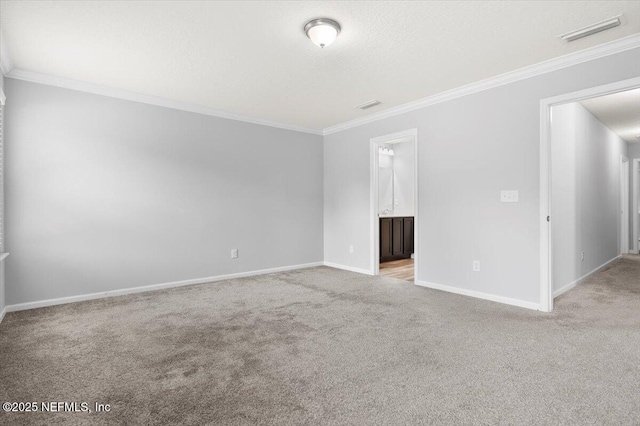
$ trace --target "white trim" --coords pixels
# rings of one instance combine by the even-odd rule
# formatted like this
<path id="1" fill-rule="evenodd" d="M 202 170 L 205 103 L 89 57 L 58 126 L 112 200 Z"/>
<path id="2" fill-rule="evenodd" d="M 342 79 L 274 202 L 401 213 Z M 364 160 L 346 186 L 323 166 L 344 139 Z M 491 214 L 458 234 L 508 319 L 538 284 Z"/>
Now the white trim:
<path id="1" fill-rule="evenodd" d="M 625 155 L 621 155 L 620 160 L 620 191 L 619 191 L 621 215 L 620 226 L 620 253 L 625 254 L 629 253 L 629 244 L 630 228 L 629 224 L 630 220 L 629 211 L 629 193 L 630 165 L 629 160 Z"/>
<path id="2" fill-rule="evenodd" d="M 379 211 L 378 188 L 378 145 L 402 139 L 412 140 L 414 144 L 414 252 L 416 259 L 419 252 L 418 241 L 418 166 L 418 128 L 413 128 L 386 135 L 375 137 L 370 139 L 370 234 L 370 275 L 379 275 Z M 418 274 L 418 262 L 414 261 L 414 280 L 417 280 Z"/>
<path id="3" fill-rule="evenodd" d="M 21 80 L 95 94 L 168 108 L 227 119 L 288 130 L 318 135 L 322 135 L 322 130 L 313 129 L 250 117 L 242 115 L 197 105 L 139 93 L 88 83 L 15 68 L 6 74 L 6 77 Z"/>
<path id="4" fill-rule="evenodd" d="M 419 245 L 420 240 L 419 235 L 419 169 L 418 165 L 419 161 L 419 155 L 418 130 L 416 127 L 414 138 L 414 219 L 413 223 L 414 241 L 414 253 L 411 255 L 414 260 L 414 284 L 418 280 L 419 274 L 418 263 L 419 265 L 417 254 L 421 253 Z"/>
<path id="5" fill-rule="evenodd" d="M 6 103 L 6 96 L 4 92 L 2 87 L 0 87 L 0 105 L 5 105 Z"/>
<path id="6" fill-rule="evenodd" d="M 539 220 L 540 234 L 540 306 L 542 311 L 548 312 L 552 312 L 553 308 L 552 281 L 551 271 L 553 270 L 553 262 L 551 239 L 551 227 L 549 219 L 551 210 L 550 200 L 551 192 L 550 148 L 551 112 L 550 106 L 541 101 L 540 112 L 540 177 L 540 215 Z"/>
<path id="7" fill-rule="evenodd" d="M 380 142 L 376 141 L 376 137 L 370 140 L 370 185 L 370 212 L 369 216 L 370 220 L 370 269 L 372 275 L 379 275 L 379 244 L 380 232 L 379 228 L 380 224 L 379 211 L 379 158 L 378 147 Z"/>
<path id="8" fill-rule="evenodd" d="M 14 68 L 5 45 L 0 46 L 2 59 L 0 66 L 5 77 L 12 78 L 97 94 L 175 109 L 289 130 L 320 135 L 328 135 L 436 104 L 554 71 L 635 48 L 640 47 L 640 33 L 632 35 L 575 52 L 469 84 L 388 109 L 383 111 L 322 129 L 313 129 L 249 117 L 209 108 L 162 98 L 58 77 Z"/>
<path id="9" fill-rule="evenodd" d="M 551 107 L 565 103 L 574 102 L 598 96 L 602 96 L 640 87 L 640 77 L 616 82 L 579 91 L 540 100 L 540 306 L 542 311 L 551 312 L 553 308 L 552 245 L 551 225 L 546 219 L 549 215 L 553 221 L 553 212 L 550 199 L 551 195 L 550 139 L 551 119 Z"/>
<path id="10" fill-rule="evenodd" d="M 623 256 L 619 255 L 599 266 L 576 280 L 553 292 L 553 297 L 555 298 L 568 291 L 572 289 L 583 282 L 592 275 L 597 273 L 603 270 L 609 266 L 609 265 L 618 260 Z"/>
<path id="11" fill-rule="evenodd" d="M 323 261 L 324 266 L 330 267 L 332 268 L 344 270 L 361 274 L 368 275 L 373 275 L 373 273 L 369 270 L 343 265 L 325 261 L 324 263 Z"/>
<path id="12" fill-rule="evenodd" d="M 639 198 L 640 186 L 640 158 L 632 158 L 633 165 L 632 192 L 633 190 L 632 201 L 632 207 L 631 212 L 633 215 L 633 225 L 632 236 L 633 240 L 632 249 L 633 254 L 639 254 L 639 244 L 638 240 L 640 237 L 640 202 Z"/>
<path id="13" fill-rule="evenodd" d="M 525 301 L 476 291 L 440 284 L 418 280 L 414 283 L 419 286 L 461 295 L 500 303 L 535 310 L 541 310 L 539 303 Z"/>
<path id="14" fill-rule="evenodd" d="M 191 285 L 211 283 L 221 281 L 252 276 L 269 274 L 278 272 L 322 266 L 324 262 L 315 262 L 304 264 L 287 266 L 237 273 L 194 279 L 158 284 L 128 288 L 95 293 L 44 300 L 11 305 L 6 306 L 5 311 L 12 312 L 51 306 L 78 302 L 104 298 L 152 291 Z"/>
<path id="15" fill-rule="evenodd" d="M 5 316 L 8 311 L 6 306 L 0 313 L 0 323 L 1 323 Z"/>
<path id="16" fill-rule="evenodd" d="M 515 82 L 589 61 L 632 49 L 640 47 L 640 34 L 634 34 L 629 36 L 588 48 L 549 60 L 502 74 L 411 102 L 390 108 L 380 112 L 328 127 L 323 130 L 323 135 L 328 135 L 419 109 L 432 105 L 448 101 L 475 93 Z"/>
<path id="17" fill-rule="evenodd" d="M 11 253 L 6 252 L 4 253 L 0 253 L 0 262 L 4 261 L 10 254 Z"/>
<path id="18" fill-rule="evenodd" d="M 0 70 L 5 77 L 14 67 L 12 59 L 7 46 L 6 45 L 5 38 L 0 31 Z"/>

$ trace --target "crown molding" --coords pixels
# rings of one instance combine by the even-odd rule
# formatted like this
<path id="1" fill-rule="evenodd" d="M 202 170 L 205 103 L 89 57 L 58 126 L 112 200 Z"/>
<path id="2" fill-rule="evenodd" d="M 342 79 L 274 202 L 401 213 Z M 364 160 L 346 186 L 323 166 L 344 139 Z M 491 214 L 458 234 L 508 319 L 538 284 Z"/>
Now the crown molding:
<path id="1" fill-rule="evenodd" d="M 5 41 L 4 37 L 0 31 L 0 70 L 5 77 L 14 67 L 10 54 Z"/>
<path id="2" fill-rule="evenodd" d="M 328 135 L 419 109 L 479 92 L 561 69 L 614 54 L 628 50 L 640 47 L 640 33 L 595 46 L 519 69 L 433 95 L 419 100 L 396 106 L 380 112 L 332 126 L 323 129 L 323 135 Z"/>
<path id="3" fill-rule="evenodd" d="M 95 94 L 147 104 L 200 114 L 265 126 L 318 135 L 322 135 L 322 130 L 297 126 L 261 119 L 254 118 L 188 103 L 168 99 L 89 83 L 59 77 L 41 73 L 13 68 L 5 77 L 9 78 L 58 87 Z"/>
<path id="4" fill-rule="evenodd" d="M 106 96 L 195 113 L 271 127 L 318 135 L 328 135 L 447 101 L 536 76 L 628 50 L 640 47 L 640 33 L 612 41 L 499 75 L 391 108 L 383 111 L 322 129 L 314 129 L 250 117 L 169 99 L 67 79 L 50 75 L 14 68 L 9 52 L 2 38 L 0 38 L 0 67 L 5 77 Z"/>

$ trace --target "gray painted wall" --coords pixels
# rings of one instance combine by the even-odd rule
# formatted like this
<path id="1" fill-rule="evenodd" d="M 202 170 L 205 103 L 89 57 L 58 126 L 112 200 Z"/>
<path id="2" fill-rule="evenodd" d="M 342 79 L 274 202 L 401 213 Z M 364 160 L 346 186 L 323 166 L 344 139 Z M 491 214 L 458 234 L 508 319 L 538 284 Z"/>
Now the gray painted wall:
<path id="1" fill-rule="evenodd" d="M 15 80 L 7 79 L 6 149 L 7 247 L 11 254 L 7 264 L 7 304 L 14 304 L 133 287 L 322 261 L 323 257 L 323 137 L 180 111 Z M 229 258 L 232 247 L 239 249 L 239 259 Z"/>
<path id="2" fill-rule="evenodd" d="M 419 280 L 531 302 L 539 303 L 539 232 L 539 117 L 540 99 L 640 76 L 640 49 L 634 49 L 410 112 L 326 136 L 324 140 L 325 242 L 325 261 L 368 270 L 372 268 L 370 254 L 369 138 L 418 127 L 419 151 L 419 217 L 418 252 Z M 500 189 L 519 189 L 521 201 L 517 204 L 499 203 Z M 472 272 L 472 260 L 481 260 L 481 272 Z M 348 245 L 354 245 L 354 254 L 349 254 Z"/>
<path id="3" fill-rule="evenodd" d="M 6 306 L 6 299 L 5 280 L 4 275 L 5 277 L 5 262 L 0 262 L 0 316 L 4 310 Z"/>
<path id="4" fill-rule="evenodd" d="M 551 147 L 552 182 L 553 270 L 554 291 L 559 290 L 620 255 L 620 161 L 622 155 L 627 156 L 627 143 L 605 126 L 579 103 L 571 103 L 552 108 Z M 581 261 L 581 252 L 586 254 Z"/>
<path id="5" fill-rule="evenodd" d="M 4 310 L 6 306 L 5 272 L 5 268 L 4 266 L 5 262 L 0 262 L 0 316 Z M 0 70 L 0 91 L 4 92 L 4 76 Z"/>

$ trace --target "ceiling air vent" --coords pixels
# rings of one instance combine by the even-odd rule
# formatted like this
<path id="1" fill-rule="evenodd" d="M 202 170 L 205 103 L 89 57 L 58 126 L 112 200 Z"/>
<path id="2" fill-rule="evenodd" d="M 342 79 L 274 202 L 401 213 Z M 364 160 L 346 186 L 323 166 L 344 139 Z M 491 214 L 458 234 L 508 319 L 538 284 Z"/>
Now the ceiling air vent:
<path id="1" fill-rule="evenodd" d="M 381 102 L 377 100 L 373 100 L 356 106 L 355 108 L 359 109 L 364 110 L 374 107 L 381 104 Z"/>
<path id="2" fill-rule="evenodd" d="M 576 30 L 563 34 L 558 37 L 567 42 L 575 41 L 576 40 L 619 26 L 622 24 L 622 14 L 614 17 Z"/>

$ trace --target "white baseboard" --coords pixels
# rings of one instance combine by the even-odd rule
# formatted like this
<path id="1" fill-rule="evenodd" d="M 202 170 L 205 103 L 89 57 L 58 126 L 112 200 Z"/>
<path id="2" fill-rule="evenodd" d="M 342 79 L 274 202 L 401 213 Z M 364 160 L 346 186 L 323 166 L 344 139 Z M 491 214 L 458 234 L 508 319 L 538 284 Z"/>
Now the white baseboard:
<path id="1" fill-rule="evenodd" d="M 633 249 L 628 252 L 631 254 L 640 254 L 639 250 L 633 250 Z"/>
<path id="2" fill-rule="evenodd" d="M 202 284 L 232 279 L 273 273 L 319 266 L 323 266 L 325 262 L 315 262 L 304 264 L 287 266 L 223 275 L 201 278 L 172 282 L 114 290 L 89 294 L 37 301 L 11 305 L 6 306 L 4 311 L 8 312 L 12 312 L 84 301 L 117 296 L 158 290 L 185 286 L 198 284 Z"/>
<path id="3" fill-rule="evenodd" d="M 617 260 L 621 258 L 621 255 L 619 255 L 614 258 L 608 261 L 574 281 L 553 292 L 554 299 L 564 293 L 570 290 L 576 286 L 581 283 L 595 273 L 599 272 L 607 267 L 612 263 Z"/>
<path id="4" fill-rule="evenodd" d="M 1 323 L 5 316 L 7 312 L 7 307 L 5 307 L 0 313 L 0 323 Z"/>
<path id="5" fill-rule="evenodd" d="M 540 310 L 540 305 L 537 303 L 531 302 L 494 295 L 471 290 L 454 287 L 446 285 L 417 280 L 414 283 L 419 286 L 435 289 L 457 294 L 491 301 L 515 306 L 535 310 Z"/>
<path id="6" fill-rule="evenodd" d="M 333 268 L 349 271 L 367 275 L 374 275 L 372 271 L 354 267 L 334 263 L 330 262 L 324 262 L 324 265 Z"/>

